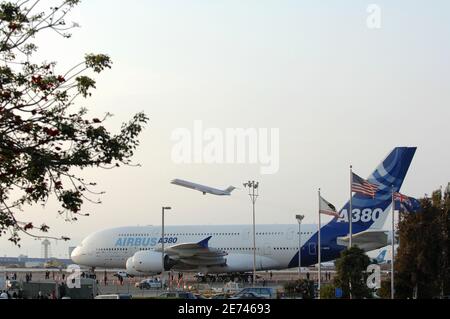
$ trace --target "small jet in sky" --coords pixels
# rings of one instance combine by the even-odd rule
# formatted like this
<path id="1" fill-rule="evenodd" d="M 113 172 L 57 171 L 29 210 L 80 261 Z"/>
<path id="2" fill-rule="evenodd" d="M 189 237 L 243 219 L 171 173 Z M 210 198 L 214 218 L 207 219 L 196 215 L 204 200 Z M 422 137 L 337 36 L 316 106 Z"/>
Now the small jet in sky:
<path id="1" fill-rule="evenodd" d="M 183 180 L 177 179 L 175 179 L 171 181 L 171 185 L 172 184 L 192 189 L 199 191 L 203 193 L 203 195 L 210 194 L 211 194 L 219 196 L 230 196 L 232 191 L 236 189 L 235 187 L 231 186 L 224 190 L 222 190 L 203 185 Z"/>

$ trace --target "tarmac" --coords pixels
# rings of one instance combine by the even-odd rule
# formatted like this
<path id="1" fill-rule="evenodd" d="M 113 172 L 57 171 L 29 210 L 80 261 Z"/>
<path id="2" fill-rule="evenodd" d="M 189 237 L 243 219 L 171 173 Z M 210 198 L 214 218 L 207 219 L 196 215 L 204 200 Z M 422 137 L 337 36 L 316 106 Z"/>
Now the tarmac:
<path id="1" fill-rule="evenodd" d="M 200 282 L 194 277 L 195 273 L 183 273 L 183 280 L 178 281 L 178 272 L 167 272 L 164 277 L 168 287 L 165 289 L 141 289 L 135 286 L 142 280 L 148 278 L 156 278 L 160 279 L 160 276 L 153 277 L 149 276 L 145 277 L 124 278 L 121 282 L 116 275 L 117 270 L 104 270 L 98 269 L 95 271 L 96 291 L 97 294 L 128 294 L 135 298 L 143 298 L 156 297 L 168 290 L 183 290 L 208 291 L 219 290 L 224 287 L 225 282 Z M 13 279 L 15 273 L 17 282 L 26 282 L 27 274 L 32 274 L 31 283 L 49 284 L 54 283 L 56 284 L 67 283 L 69 273 L 65 270 L 55 269 L 37 269 L 13 268 L 11 269 L 0 269 L 0 274 L 5 274 L 9 279 Z M 261 286 L 272 287 L 281 291 L 284 284 L 289 281 L 293 281 L 299 278 L 298 271 L 274 271 L 272 272 L 257 272 L 258 278 L 256 285 Z M 304 269 L 301 277 L 306 279 L 308 275 L 310 280 L 317 280 L 317 270 L 313 269 Z M 252 287 L 251 282 L 247 282 L 238 281 L 239 288 Z M 332 281 L 334 271 L 328 270 L 322 274 L 325 283 L 325 273 L 329 272 Z M 87 278 L 90 272 L 86 270 L 80 274 L 82 278 Z"/>

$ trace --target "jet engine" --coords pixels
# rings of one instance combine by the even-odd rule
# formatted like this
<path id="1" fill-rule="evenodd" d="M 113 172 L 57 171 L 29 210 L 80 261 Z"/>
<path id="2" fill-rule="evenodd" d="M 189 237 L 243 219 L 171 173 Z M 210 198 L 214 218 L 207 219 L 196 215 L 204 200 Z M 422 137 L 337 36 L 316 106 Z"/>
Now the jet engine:
<path id="1" fill-rule="evenodd" d="M 134 276 L 138 276 L 142 275 L 142 273 L 137 271 L 134 267 L 133 261 L 133 257 L 131 257 L 127 259 L 126 266 L 126 270 L 127 274 Z"/>
<path id="2" fill-rule="evenodd" d="M 159 252 L 140 251 L 135 253 L 133 257 L 129 258 L 127 261 L 127 272 L 130 271 L 138 272 L 141 274 L 156 274 L 162 272 L 162 266 L 161 253 Z M 174 266 L 175 262 L 174 260 L 170 259 L 167 254 L 164 258 L 164 270 L 167 271 L 171 269 Z"/>

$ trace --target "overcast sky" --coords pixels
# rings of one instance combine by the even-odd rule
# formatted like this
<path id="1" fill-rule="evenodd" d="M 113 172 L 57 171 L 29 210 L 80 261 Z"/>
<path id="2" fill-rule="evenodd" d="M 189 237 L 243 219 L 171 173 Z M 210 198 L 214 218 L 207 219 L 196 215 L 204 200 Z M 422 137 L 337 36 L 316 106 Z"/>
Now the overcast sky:
<path id="1" fill-rule="evenodd" d="M 134 159 L 143 167 L 124 167 L 112 171 L 90 170 L 82 173 L 99 184 L 98 190 L 105 191 L 102 205 L 85 205 L 91 216 L 76 223 L 67 223 L 57 215 L 57 206 L 51 203 L 46 207 L 26 207 L 22 219 L 33 218 L 36 224 L 45 220 L 52 228 L 52 235 L 65 235 L 74 239 L 69 243 L 52 243 L 53 256 L 67 257 L 67 246 L 78 244 L 84 237 L 97 230 L 116 226 L 160 224 L 162 205 L 171 205 L 174 209 L 167 215 L 166 224 L 251 224 L 251 205 L 244 189 L 238 190 L 230 197 L 212 197 L 171 185 L 170 179 L 182 178 L 222 188 L 232 185 L 240 187 L 248 179 L 260 180 L 260 197 L 257 204 L 257 223 L 295 223 L 294 214 L 306 214 L 306 223 L 317 222 L 317 189 L 321 187 L 326 198 L 340 208 L 348 198 L 348 167 L 351 162 L 360 176 L 368 176 L 394 146 L 417 146 L 418 150 L 401 191 L 412 196 L 422 196 L 450 181 L 449 121 L 450 117 L 450 1 L 360 1 L 212 0 L 147 1 L 131 0 L 90 0 L 83 2 L 68 20 L 78 21 L 81 26 L 69 41 L 53 35 L 38 38 L 39 54 L 36 58 L 58 61 L 61 72 L 80 61 L 86 52 L 108 53 L 114 61 L 114 68 L 97 77 L 97 89 L 91 100 L 78 100 L 78 105 L 89 107 L 93 116 L 100 116 L 109 111 L 115 115 L 108 125 L 113 131 L 136 112 L 145 111 L 151 120 L 141 139 L 141 145 Z M 193 130 L 194 120 L 201 120 L 205 128 L 278 128 L 280 133 L 279 171 L 272 175 L 261 175 L 259 164 L 175 164 L 170 157 L 174 146 L 171 135 L 178 127 Z M 0 241 L 1 255 L 27 254 L 38 258 L 41 254 L 39 242 L 24 238 L 21 249 L 16 248 L 3 237 Z M 367 7 L 374 2 L 381 8 L 381 29 L 372 29 L 367 26 Z"/>

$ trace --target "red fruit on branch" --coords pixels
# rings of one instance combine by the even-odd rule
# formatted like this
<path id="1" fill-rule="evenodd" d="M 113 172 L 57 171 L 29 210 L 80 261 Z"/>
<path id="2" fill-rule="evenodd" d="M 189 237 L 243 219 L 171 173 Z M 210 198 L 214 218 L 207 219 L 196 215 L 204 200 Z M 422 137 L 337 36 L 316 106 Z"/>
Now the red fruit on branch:
<path id="1" fill-rule="evenodd" d="M 45 128 L 43 129 L 46 134 L 52 137 L 54 137 L 60 134 L 60 131 L 56 129 L 53 129 Z"/>

